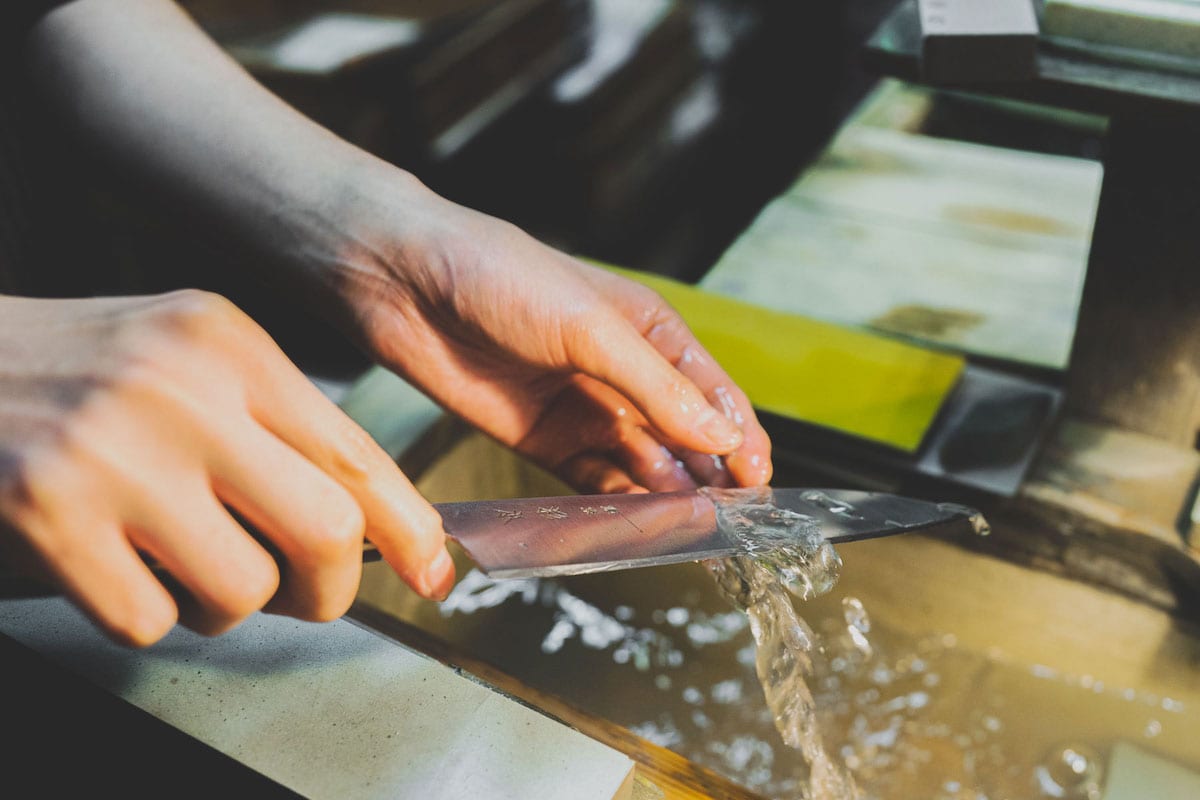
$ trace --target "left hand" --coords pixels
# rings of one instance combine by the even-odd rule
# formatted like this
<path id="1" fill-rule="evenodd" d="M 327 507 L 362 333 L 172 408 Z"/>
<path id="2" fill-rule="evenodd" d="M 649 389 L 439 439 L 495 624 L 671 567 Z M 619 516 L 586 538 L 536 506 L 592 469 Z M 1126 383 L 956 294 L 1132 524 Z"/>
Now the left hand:
<path id="1" fill-rule="evenodd" d="M 604 492 L 667 491 L 706 485 L 762 485 L 771 478 L 770 444 L 745 395 L 697 341 L 678 314 L 654 291 L 617 275 L 584 264 L 542 244 L 511 225 L 443 200 L 406 175 L 386 203 L 358 210 L 350 224 L 357 252 L 345 253 L 322 279 L 332 287 L 353 334 L 379 362 L 414 383 L 446 408 L 550 470 L 579 490 Z"/>

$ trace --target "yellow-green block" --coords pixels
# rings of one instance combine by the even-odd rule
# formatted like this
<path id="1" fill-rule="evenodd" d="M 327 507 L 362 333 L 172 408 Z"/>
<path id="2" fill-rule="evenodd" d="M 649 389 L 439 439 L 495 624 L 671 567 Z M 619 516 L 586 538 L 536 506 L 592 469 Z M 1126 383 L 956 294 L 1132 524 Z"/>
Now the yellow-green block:
<path id="1" fill-rule="evenodd" d="M 963 357 L 911 345 L 863 331 L 791 314 L 781 313 L 711 293 L 661 276 L 608 267 L 657 290 L 681 314 L 703 344 L 747 394 L 757 409 L 827 427 L 908 452 L 915 452 L 964 367 Z"/>

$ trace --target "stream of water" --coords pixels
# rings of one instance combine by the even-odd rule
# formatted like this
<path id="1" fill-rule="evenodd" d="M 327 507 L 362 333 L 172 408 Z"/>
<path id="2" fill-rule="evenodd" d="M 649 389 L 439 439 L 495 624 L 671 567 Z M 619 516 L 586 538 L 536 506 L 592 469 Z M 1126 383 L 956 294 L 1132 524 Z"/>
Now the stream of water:
<path id="1" fill-rule="evenodd" d="M 810 774 L 798 795 L 805 800 L 858 800 L 860 794 L 851 774 L 826 750 L 809 681 L 814 673 L 814 657 L 818 651 L 817 636 L 797 613 L 791 595 L 806 600 L 830 590 L 839 577 L 841 561 L 813 518 L 772 505 L 768 491 L 756 501 L 716 489 L 709 492 L 717 507 L 717 525 L 728 534 L 746 542 L 754 554 L 706 562 L 723 597 L 746 613 L 756 645 L 756 671 L 776 727 L 785 744 L 801 752 Z"/>

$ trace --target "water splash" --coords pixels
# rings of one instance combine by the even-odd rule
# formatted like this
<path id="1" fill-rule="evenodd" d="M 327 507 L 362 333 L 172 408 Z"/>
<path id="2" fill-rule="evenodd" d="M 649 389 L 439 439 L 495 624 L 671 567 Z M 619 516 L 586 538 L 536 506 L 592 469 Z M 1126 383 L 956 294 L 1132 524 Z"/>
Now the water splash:
<path id="1" fill-rule="evenodd" d="M 830 590 L 840 574 L 841 561 L 812 518 L 771 504 L 769 489 L 752 499 L 738 493 L 737 500 L 717 490 L 710 494 L 717 506 L 717 524 L 728 534 L 746 542 L 750 554 L 705 562 L 724 597 L 747 614 L 756 644 L 756 670 L 777 730 L 786 744 L 800 752 L 810 769 L 807 786 L 801 787 L 799 796 L 808 800 L 854 800 L 860 796 L 853 779 L 844 766 L 832 758 L 824 745 L 809 680 L 814 673 L 813 655 L 817 649 L 817 639 L 810 626 L 797 614 L 788 592 L 806 599 Z"/>
<path id="2" fill-rule="evenodd" d="M 596 650 L 612 650 L 612 660 L 618 664 L 630 664 L 640 671 L 648 671 L 656 667 L 677 667 L 682 663 L 683 655 L 671 638 L 654 629 L 637 627 L 629 623 L 633 610 L 623 607 L 611 615 L 552 582 L 536 579 L 496 580 L 473 568 L 458 583 L 440 607 L 441 616 L 449 617 L 457 613 L 468 614 L 499 606 L 516 597 L 526 606 L 538 605 L 553 610 L 553 624 L 542 640 L 541 649 L 546 654 L 559 653 L 570 640 L 576 640 L 586 648 Z M 684 609 L 671 609 L 669 613 Z"/>
<path id="3" fill-rule="evenodd" d="M 699 490 L 715 504 L 717 525 L 723 532 L 741 542 L 748 558 L 754 560 L 775 576 L 792 594 L 801 599 L 810 599 L 831 590 L 840 575 L 841 561 L 833 548 L 824 538 L 819 522 L 815 518 L 774 505 L 770 488 L 764 487 L 755 491 L 744 489 L 731 490 L 707 488 Z"/>
<path id="4" fill-rule="evenodd" d="M 864 659 L 871 657 L 873 650 L 867 636 L 871 628 L 870 619 L 861 601 L 857 598 L 847 596 L 842 599 L 843 617 L 846 623 L 847 634 L 855 648 Z"/>

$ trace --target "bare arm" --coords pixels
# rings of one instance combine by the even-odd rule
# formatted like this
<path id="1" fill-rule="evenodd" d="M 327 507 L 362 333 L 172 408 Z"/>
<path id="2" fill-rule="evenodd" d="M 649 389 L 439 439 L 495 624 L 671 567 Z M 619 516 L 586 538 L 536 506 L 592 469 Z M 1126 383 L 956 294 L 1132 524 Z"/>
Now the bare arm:
<path id="1" fill-rule="evenodd" d="M 342 219 L 371 178 L 386 174 L 393 192 L 406 176 L 310 121 L 251 78 L 170 0 L 74 0 L 47 14 L 28 36 L 29 74 L 81 143 L 112 164 L 118 172 L 225 238 L 234 237 L 270 265 L 304 269 L 338 260 L 357 244 L 348 240 Z"/>

